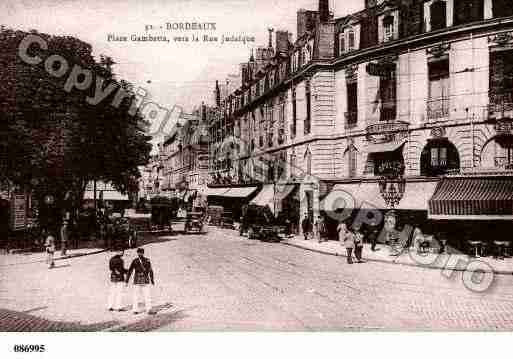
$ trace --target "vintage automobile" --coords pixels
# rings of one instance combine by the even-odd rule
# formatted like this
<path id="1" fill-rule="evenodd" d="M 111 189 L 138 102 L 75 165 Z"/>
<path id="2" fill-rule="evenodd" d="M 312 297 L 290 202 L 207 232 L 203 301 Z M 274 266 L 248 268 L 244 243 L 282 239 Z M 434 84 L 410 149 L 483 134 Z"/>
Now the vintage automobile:
<path id="1" fill-rule="evenodd" d="M 220 225 L 222 228 L 235 229 L 235 222 L 233 217 L 233 213 L 230 211 L 224 211 L 224 212 L 221 218 L 221 223 Z"/>
<path id="2" fill-rule="evenodd" d="M 220 206 L 209 205 L 207 209 L 207 215 L 208 221 L 210 225 L 220 226 L 222 223 L 222 219 L 224 215 L 224 207 Z"/>
<path id="3" fill-rule="evenodd" d="M 257 239 L 262 241 L 275 242 L 281 241 L 280 233 L 284 232 L 282 226 L 279 226 L 271 210 L 266 206 L 261 206 L 254 204 L 247 204 L 242 209 L 242 213 L 241 234 L 247 231 L 248 238 L 253 239 Z"/>
<path id="4" fill-rule="evenodd" d="M 195 207 L 190 211 L 188 211 L 186 216 L 184 228 L 184 232 L 187 233 L 193 231 L 193 230 L 199 233 L 205 233 L 205 217 L 206 217 L 204 208 L 199 207 Z"/>

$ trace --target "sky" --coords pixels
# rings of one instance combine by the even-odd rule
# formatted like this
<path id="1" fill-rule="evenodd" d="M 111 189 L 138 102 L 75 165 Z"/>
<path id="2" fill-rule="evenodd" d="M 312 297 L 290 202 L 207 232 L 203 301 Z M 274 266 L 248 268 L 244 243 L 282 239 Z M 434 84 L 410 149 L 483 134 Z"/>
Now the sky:
<path id="1" fill-rule="evenodd" d="M 174 104 L 189 109 L 203 101 L 207 102 L 213 100 L 211 95 L 216 79 L 224 80 L 227 74 L 237 72 L 239 63 L 247 61 L 250 49 L 268 42 L 268 27 L 296 32 L 296 13 L 299 8 L 317 10 L 318 0 L 147 0 L 143 1 L 127 0 L 2 0 L 4 9 L 0 14 L 0 24 L 16 29 L 26 30 L 33 29 L 50 34 L 74 36 L 92 45 L 95 56 L 104 54 L 112 57 L 116 63 L 114 70 L 119 77 L 145 88 L 154 100 L 162 106 L 172 108 Z M 201 42 L 175 43 L 112 42 L 107 41 L 108 34 L 145 34 L 145 25 L 161 26 L 168 22 L 216 22 L 216 30 L 212 35 L 245 35 L 255 37 L 256 42 L 222 44 Z M 363 9 L 363 0 L 330 0 L 331 9 L 337 17 Z M 172 38 L 181 33 L 177 31 L 153 31 L 154 35 L 163 33 Z M 199 31 L 182 31 L 186 35 Z"/>
<path id="2" fill-rule="evenodd" d="M 228 74 L 238 72 L 239 63 L 248 61 L 251 49 L 268 43 L 268 28 L 291 31 L 295 39 L 297 9 L 317 10 L 319 0 L 122 0 L 1 0 L 3 9 L 0 13 L 0 24 L 15 29 L 27 31 L 33 29 L 48 34 L 73 36 L 92 45 L 94 56 L 98 58 L 100 54 L 112 57 L 115 62 L 114 71 L 118 77 L 145 89 L 152 101 L 167 109 L 177 105 L 189 112 L 203 101 L 210 104 L 213 100 L 212 93 L 216 80 L 224 81 Z M 224 34 L 255 37 L 255 41 L 243 43 L 197 42 L 174 42 L 173 37 L 183 35 L 189 36 L 193 33 L 201 35 L 208 34 L 220 37 Z M 338 17 L 361 10 L 363 6 L 363 0 L 330 0 L 330 10 Z M 108 34 L 131 36 L 148 34 L 169 36 L 171 42 L 120 42 L 108 41 Z M 216 23 L 216 30 L 211 32 L 165 30 L 166 23 L 177 23 L 181 22 Z M 146 31 L 147 25 L 151 25 L 158 30 Z"/>

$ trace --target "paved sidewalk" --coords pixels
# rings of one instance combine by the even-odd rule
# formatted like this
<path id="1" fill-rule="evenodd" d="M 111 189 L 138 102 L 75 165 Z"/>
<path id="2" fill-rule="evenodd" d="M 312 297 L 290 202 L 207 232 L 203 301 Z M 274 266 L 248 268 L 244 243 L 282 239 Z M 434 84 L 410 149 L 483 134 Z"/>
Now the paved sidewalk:
<path id="1" fill-rule="evenodd" d="M 46 261 L 46 252 L 28 252 L 26 253 L 22 253 L 10 254 L 4 253 L 0 254 L 0 267 L 5 266 L 24 264 L 37 263 Z M 55 252 L 54 260 L 59 261 L 59 260 L 85 256 L 100 253 L 107 250 L 100 248 L 81 248 L 79 249 L 71 249 L 67 250 L 66 256 L 61 256 L 60 251 Z"/>
<path id="2" fill-rule="evenodd" d="M 476 258 L 461 254 L 437 254 L 433 253 L 417 254 L 413 251 L 404 251 L 399 255 L 395 255 L 390 246 L 379 244 L 376 247 L 377 251 L 371 251 L 370 244 L 365 243 L 363 251 L 363 259 L 367 261 L 374 261 L 437 269 L 463 271 L 467 270 L 476 271 L 477 269 L 495 273 L 509 275 L 513 274 L 513 258 L 508 258 L 500 260 L 489 257 Z M 346 249 L 337 241 L 326 241 L 319 243 L 314 240 L 304 240 L 302 237 L 296 236 L 285 239 L 281 243 L 321 253 L 346 257 Z M 483 263 L 475 263 L 477 261 Z"/>

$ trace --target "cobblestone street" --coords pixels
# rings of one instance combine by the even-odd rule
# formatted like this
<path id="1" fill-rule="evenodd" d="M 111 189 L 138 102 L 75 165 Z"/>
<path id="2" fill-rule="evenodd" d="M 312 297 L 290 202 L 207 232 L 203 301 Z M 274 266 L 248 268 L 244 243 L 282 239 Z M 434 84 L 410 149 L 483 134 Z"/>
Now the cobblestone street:
<path id="1" fill-rule="evenodd" d="M 438 270 L 374 262 L 348 265 L 343 258 L 313 252 L 281 244 L 262 243 L 238 237 L 234 231 L 211 228 L 208 235 L 181 235 L 161 238 L 156 242 L 143 246 L 155 269 L 156 283 L 153 292 L 156 315 L 133 315 L 130 310 L 131 293 L 124 298 L 128 310 L 124 312 L 107 312 L 106 300 L 109 283 L 107 265 L 111 253 L 101 253 L 58 261 L 55 269 L 49 270 L 41 262 L 13 264 L 0 257 L 0 331 L 88 331 L 111 330 L 117 331 L 176 330 L 339 330 L 400 329 L 445 330 L 513 329 L 513 276 L 498 275 L 492 288 L 484 293 L 474 293 L 465 288 L 458 272 L 448 279 Z M 135 252 L 131 250 L 124 255 L 126 265 L 134 258 Z"/>

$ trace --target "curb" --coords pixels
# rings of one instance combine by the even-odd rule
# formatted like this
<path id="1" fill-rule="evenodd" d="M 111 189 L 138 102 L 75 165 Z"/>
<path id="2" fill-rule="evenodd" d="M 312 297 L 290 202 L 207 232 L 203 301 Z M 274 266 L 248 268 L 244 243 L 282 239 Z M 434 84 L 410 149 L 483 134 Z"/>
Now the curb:
<path id="1" fill-rule="evenodd" d="M 442 267 L 434 265 L 424 265 L 409 263 L 403 263 L 395 261 L 389 261 L 382 259 L 372 259 L 368 258 L 364 260 L 367 262 L 374 262 L 406 266 L 423 268 L 425 269 L 448 270 L 456 271 L 461 272 L 465 272 L 468 270 L 460 268 Z M 279 243 L 286 245 L 310 251 L 322 254 L 331 255 L 336 256 L 347 257 L 347 255 L 341 253 L 326 251 L 326 250 L 310 248 L 304 247 L 300 245 L 283 241 Z M 485 272 L 500 275 L 513 275 L 513 271 L 494 270 L 490 271 L 485 269 Z"/>
<path id="2" fill-rule="evenodd" d="M 55 256 L 54 261 L 58 261 L 60 260 L 76 258 L 91 255 L 102 253 L 108 251 L 107 249 L 103 249 L 95 251 L 86 253 L 73 254 L 64 256 L 56 257 Z M 28 264 L 39 263 L 43 263 L 47 261 L 43 258 L 42 260 L 38 260 L 26 262 L 21 262 L 2 265 L 0 265 L 0 267 L 4 267 L 17 265 Z"/>

